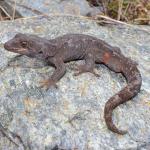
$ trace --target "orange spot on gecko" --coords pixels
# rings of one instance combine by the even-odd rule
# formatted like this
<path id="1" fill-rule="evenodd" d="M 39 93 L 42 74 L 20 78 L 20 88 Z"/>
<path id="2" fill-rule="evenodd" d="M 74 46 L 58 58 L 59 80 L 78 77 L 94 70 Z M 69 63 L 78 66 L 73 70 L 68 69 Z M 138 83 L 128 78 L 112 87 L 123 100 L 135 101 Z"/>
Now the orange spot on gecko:
<path id="1" fill-rule="evenodd" d="M 104 63 L 108 63 L 109 60 L 111 56 L 110 55 L 108 52 L 105 52 L 103 58 Z"/>

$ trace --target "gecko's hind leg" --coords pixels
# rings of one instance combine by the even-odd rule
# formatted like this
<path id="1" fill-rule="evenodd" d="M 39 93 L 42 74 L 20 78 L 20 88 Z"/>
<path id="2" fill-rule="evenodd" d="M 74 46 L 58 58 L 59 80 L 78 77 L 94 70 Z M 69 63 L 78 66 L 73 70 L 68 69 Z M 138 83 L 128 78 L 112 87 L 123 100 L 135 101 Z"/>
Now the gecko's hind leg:
<path id="1" fill-rule="evenodd" d="M 89 72 L 93 74 L 97 77 L 100 77 L 100 75 L 94 71 L 94 68 L 91 69 L 87 68 L 87 65 L 80 65 L 80 67 L 79 65 L 77 69 L 78 71 L 74 73 L 74 76 L 77 76 L 83 73 Z"/>
<path id="2" fill-rule="evenodd" d="M 76 68 L 77 72 L 73 74 L 75 75 L 73 76 L 77 76 L 83 73 L 89 72 L 93 74 L 97 77 L 101 76 L 100 75 L 94 71 L 95 64 L 95 60 L 93 54 L 89 53 L 85 58 L 85 64 L 83 65 L 78 66 L 77 70 Z"/>

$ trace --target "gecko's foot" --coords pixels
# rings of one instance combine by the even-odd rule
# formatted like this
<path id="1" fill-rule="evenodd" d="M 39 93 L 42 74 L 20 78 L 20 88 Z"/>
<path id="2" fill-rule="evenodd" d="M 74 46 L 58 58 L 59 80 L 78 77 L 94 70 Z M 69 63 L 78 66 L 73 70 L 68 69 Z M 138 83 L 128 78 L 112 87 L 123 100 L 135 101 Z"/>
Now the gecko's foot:
<path id="1" fill-rule="evenodd" d="M 79 66 L 77 66 L 79 67 L 74 70 L 78 70 L 76 71 L 78 72 L 74 73 L 74 76 L 77 76 L 83 73 L 89 72 L 93 74 L 97 77 L 99 77 L 101 76 L 92 69 L 90 69 L 83 65 Z"/>
<path id="2" fill-rule="evenodd" d="M 50 79 L 46 79 L 48 80 L 44 80 L 40 81 L 40 87 L 46 89 L 47 91 L 50 87 L 54 86 L 52 87 L 58 88 L 55 81 L 54 81 Z"/>

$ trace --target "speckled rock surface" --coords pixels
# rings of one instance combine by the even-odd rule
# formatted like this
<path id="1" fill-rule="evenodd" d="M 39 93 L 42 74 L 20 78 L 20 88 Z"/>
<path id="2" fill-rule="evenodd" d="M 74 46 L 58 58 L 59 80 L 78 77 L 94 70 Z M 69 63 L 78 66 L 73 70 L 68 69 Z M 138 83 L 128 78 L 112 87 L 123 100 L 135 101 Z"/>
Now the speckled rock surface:
<path id="1" fill-rule="evenodd" d="M 89 150 L 148 150 L 150 146 L 150 27 L 143 27 L 139 30 L 131 27 L 124 26 L 102 27 L 91 21 L 76 17 L 51 16 L 49 20 L 42 18 L 23 19 L 12 22 L 1 22 L 0 25 L 0 96 L 0 131 L 4 128 L 10 135 L 10 139 L 14 139 L 15 144 L 8 139 L 1 131 L 0 133 L 0 150 L 48 150 L 61 148 L 68 150 L 70 149 Z M 123 136 L 117 135 L 107 129 L 103 116 L 103 112 L 106 101 L 114 94 L 126 85 L 125 79 L 119 74 L 112 72 L 106 67 L 102 65 L 96 65 L 96 71 L 102 75 L 98 78 L 88 73 L 76 77 L 72 75 L 74 74 L 76 65 L 82 63 L 82 61 L 67 63 L 67 72 L 63 78 L 58 83 L 59 89 L 50 88 L 47 92 L 39 87 L 39 81 L 48 77 L 52 74 L 53 68 L 43 64 L 45 63 L 23 56 L 19 57 L 15 54 L 4 50 L 3 43 L 14 36 L 18 32 L 34 34 L 48 38 L 53 38 L 66 33 L 79 33 L 88 34 L 104 40 L 112 45 L 120 47 L 123 54 L 131 58 L 137 62 L 142 75 L 143 82 L 140 93 L 132 100 L 120 106 L 114 111 L 113 118 L 116 125 L 122 129 L 127 129 L 130 133 Z M 16 133 L 18 137 L 14 136 Z"/>
<path id="2" fill-rule="evenodd" d="M 49 14 L 47 15 L 54 14 L 63 14 L 82 15 L 84 16 L 88 14 L 95 15 L 99 13 L 102 11 L 101 7 L 91 7 L 87 1 L 85 0 L 35 0 L 16 0 L 16 7 L 19 12 L 25 17 L 29 17 L 37 15 L 38 14 L 34 11 L 33 10 L 35 9 L 45 14 Z M 32 9 L 28 9 L 22 6 L 26 6 L 30 8 Z M 13 2 L 13 0 L 8 0 L 8 2 Z"/>

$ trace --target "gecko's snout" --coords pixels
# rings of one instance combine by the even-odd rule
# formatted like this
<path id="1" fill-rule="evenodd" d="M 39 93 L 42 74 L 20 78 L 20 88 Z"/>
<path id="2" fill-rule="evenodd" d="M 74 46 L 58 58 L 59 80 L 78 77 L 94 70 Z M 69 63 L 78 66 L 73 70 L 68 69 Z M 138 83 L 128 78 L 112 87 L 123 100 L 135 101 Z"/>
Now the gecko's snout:
<path id="1" fill-rule="evenodd" d="M 6 50 L 10 50 L 10 47 L 8 42 L 6 42 L 5 44 L 4 42 L 4 47 Z"/>

